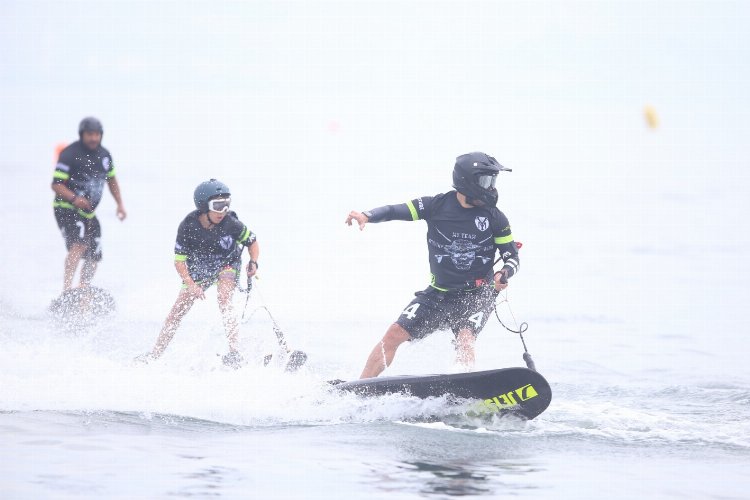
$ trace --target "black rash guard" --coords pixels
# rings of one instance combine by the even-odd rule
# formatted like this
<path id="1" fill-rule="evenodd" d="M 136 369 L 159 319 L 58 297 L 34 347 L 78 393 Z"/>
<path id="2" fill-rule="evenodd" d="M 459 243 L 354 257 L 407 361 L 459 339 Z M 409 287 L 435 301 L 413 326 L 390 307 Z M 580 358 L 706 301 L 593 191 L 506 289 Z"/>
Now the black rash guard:
<path id="1" fill-rule="evenodd" d="M 484 282 L 491 282 L 495 255 L 499 251 L 509 278 L 515 274 L 519 266 L 519 257 L 507 217 L 497 207 L 476 207 L 466 208 L 460 205 L 455 190 L 447 193 L 417 198 L 404 204 L 388 205 L 363 212 L 372 223 L 394 220 L 412 221 L 424 220 L 428 223 L 427 240 L 432 278 L 431 286 L 442 291 L 460 290 L 479 286 Z"/>
<path id="2" fill-rule="evenodd" d="M 60 154 L 53 176 L 53 184 L 63 183 L 77 195 L 87 198 L 92 207 L 92 212 L 78 211 L 83 215 L 91 215 L 101 201 L 105 182 L 116 175 L 111 155 L 108 150 L 100 145 L 93 151 L 85 147 L 80 140 L 66 147 Z M 68 201 L 56 196 L 52 206 L 74 210 L 74 206 Z"/>
<path id="3" fill-rule="evenodd" d="M 220 270 L 226 266 L 239 267 L 241 260 L 241 245 L 251 246 L 256 240 L 256 235 L 237 219 L 236 212 L 229 211 L 222 221 L 209 229 L 204 228 L 199 221 L 200 211 L 196 210 L 186 216 L 179 226 L 175 246 L 175 261 L 185 261 L 192 279 L 196 282 L 216 277 Z"/>

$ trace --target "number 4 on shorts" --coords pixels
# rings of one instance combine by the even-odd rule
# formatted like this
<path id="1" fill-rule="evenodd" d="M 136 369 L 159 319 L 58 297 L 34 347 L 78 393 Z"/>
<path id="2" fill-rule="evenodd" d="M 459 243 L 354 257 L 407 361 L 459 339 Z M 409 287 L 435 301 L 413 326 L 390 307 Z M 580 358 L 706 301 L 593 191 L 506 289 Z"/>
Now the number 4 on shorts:
<path id="1" fill-rule="evenodd" d="M 416 312 L 420 305 L 421 304 L 417 303 L 411 305 L 405 309 L 402 313 L 402 315 L 404 315 L 410 320 L 414 318 L 416 314 Z"/>
<path id="2" fill-rule="evenodd" d="M 481 326 L 483 318 L 484 313 L 483 312 L 479 312 L 475 314 L 468 318 L 468 322 L 469 321 L 474 324 L 475 328 L 475 329 L 479 329 Z"/>

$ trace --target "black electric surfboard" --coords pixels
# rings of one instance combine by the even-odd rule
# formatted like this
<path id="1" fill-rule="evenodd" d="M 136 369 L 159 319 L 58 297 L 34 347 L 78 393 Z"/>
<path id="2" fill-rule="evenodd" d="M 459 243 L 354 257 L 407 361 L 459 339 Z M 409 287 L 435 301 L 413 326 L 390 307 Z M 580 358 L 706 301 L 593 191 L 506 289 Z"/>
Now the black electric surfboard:
<path id="1" fill-rule="evenodd" d="M 439 397 L 447 395 L 463 400 L 476 400 L 477 404 L 473 408 L 484 413 L 513 414 L 526 419 L 532 419 L 540 414 L 549 406 L 552 397 L 550 385 L 541 374 L 527 368 L 513 367 L 468 373 L 379 377 L 339 383 L 335 385 L 336 389 L 353 392 L 359 395 L 370 397 L 396 393 L 400 393 L 420 398 Z"/>

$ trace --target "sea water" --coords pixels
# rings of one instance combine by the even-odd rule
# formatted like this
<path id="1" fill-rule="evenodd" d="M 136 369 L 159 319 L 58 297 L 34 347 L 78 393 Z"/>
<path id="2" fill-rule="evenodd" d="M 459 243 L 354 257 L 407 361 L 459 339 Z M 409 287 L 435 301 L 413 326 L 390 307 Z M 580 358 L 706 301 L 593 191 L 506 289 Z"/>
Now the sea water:
<path id="1" fill-rule="evenodd" d="M 627 2 L 505 5 L 501 3 L 291 2 L 155 2 L 133 9 L 127 1 L 68 7 L 56 2 L 9 2 L 2 17 L 3 77 L 0 87 L 3 193 L 0 306 L 0 490 L 2 498 L 377 498 L 518 497 L 531 498 L 746 498 L 750 460 L 750 383 L 746 335 L 748 257 L 747 70 L 741 55 L 748 42 L 745 4 L 697 2 L 676 9 Z M 521 249 L 521 266 L 497 312 L 509 327 L 527 321 L 526 346 L 554 392 L 551 406 L 533 421 L 461 417 L 445 398 L 421 400 L 399 395 L 368 399 L 332 391 L 326 380 L 357 378 L 372 347 L 429 278 L 423 222 L 368 225 L 363 232 L 343 225 L 347 213 L 449 190 L 454 156 L 483 149 L 512 169 L 499 179 L 500 207 L 508 216 Z M 230 185 L 237 216 L 259 235 L 261 273 L 250 296 L 235 295 L 245 366 L 235 371 L 220 364 L 227 347 L 213 289 L 190 312 L 161 360 L 144 365 L 133 359 L 150 350 L 180 287 L 172 256 L 177 225 L 191 209 L 193 187 L 212 176 Z M 129 217 L 121 224 L 108 191 L 97 212 L 102 224 L 104 258 L 93 282 L 114 296 L 116 312 L 100 322 L 70 330 L 46 311 L 61 289 L 64 246 L 50 209 L 54 146 L 75 139 L 77 121 L 89 113 L 102 119 Z M 438 332 L 422 341 L 402 346 L 386 375 L 458 372 L 449 332 Z M 492 318 L 478 340 L 476 370 L 523 365 L 521 340 Z M 310 360 L 298 373 L 287 373 L 264 305 L 272 312 L 291 348 L 306 352 Z M 662 116 L 653 130 L 640 113 L 647 102 Z"/>

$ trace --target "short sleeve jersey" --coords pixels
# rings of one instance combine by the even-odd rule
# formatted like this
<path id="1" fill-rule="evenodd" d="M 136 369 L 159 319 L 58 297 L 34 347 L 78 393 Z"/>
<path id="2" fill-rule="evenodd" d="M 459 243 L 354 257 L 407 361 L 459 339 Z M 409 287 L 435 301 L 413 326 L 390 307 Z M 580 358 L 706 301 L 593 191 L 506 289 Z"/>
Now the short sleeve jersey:
<path id="1" fill-rule="evenodd" d="M 241 244 L 249 246 L 256 241 L 256 235 L 248 229 L 246 225 L 239 221 L 235 212 L 230 211 L 221 222 L 210 229 L 204 228 L 200 223 L 199 218 L 200 212 L 196 210 L 186 216 L 179 226 L 174 250 L 176 261 L 185 261 L 192 280 L 199 281 L 214 278 L 221 269 L 226 266 L 238 266 L 241 259 Z"/>
<path id="2" fill-rule="evenodd" d="M 451 290 L 470 287 L 478 280 L 488 280 L 492 277 L 495 252 L 499 250 L 504 260 L 518 260 L 517 252 L 507 217 L 497 207 L 462 207 L 458 201 L 455 190 L 447 193 L 417 198 L 406 203 L 413 220 L 425 220 L 428 226 L 427 239 L 433 286 L 438 289 Z"/>
<path id="3" fill-rule="evenodd" d="M 105 181 L 115 176 L 115 170 L 111 155 L 108 150 L 100 146 L 96 150 L 92 151 L 85 147 L 81 141 L 76 141 L 64 149 L 60 154 L 53 176 L 53 183 L 63 183 L 77 195 L 86 197 L 95 210 L 102 198 Z M 56 206 L 62 206 L 66 208 L 74 208 L 68 202 L 58 197 L 55 200 Z"/>

